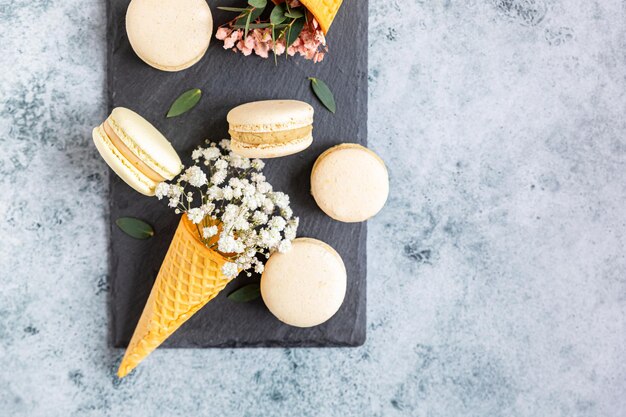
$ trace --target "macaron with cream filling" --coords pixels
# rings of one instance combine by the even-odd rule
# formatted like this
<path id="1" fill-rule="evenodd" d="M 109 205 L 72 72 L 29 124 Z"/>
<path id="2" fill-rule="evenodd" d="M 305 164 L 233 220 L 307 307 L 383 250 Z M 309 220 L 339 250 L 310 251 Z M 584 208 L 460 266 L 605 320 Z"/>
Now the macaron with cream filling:
<path id="1" fill-rule="evenodd" d="M 285 253 L 277 252 L 271 255 L 265 266 L 260 285 L 262 297 L 270 312 L 284 323 L 297 327 L 312 327 L 323 323 L 330 319 L 340 308 L 345 297 L 347 282 L 347 272 L 341 256 L 329 245 L 319 240 L 311 238 L 298 238 L 293 241 L 291 250 Z"/>
<path id="2" fill-rule="evenodd" d="M 97 149 L 103 158 L 115 173 L 130 186 L 142 194 L 153 197 L 156 185 L 164 181 L 172 179 L 181 172 L 183 165 L 178 155 L 170 143 L 155 127 L 142 117 L 131 110 L 121 107 L 116 107 L 101 125 L 93 129 L 92 136 Z"/>
<path id="3" fill-rule="evenodd" d="M 344 222 L 359 222 L 367 220 L 377 214 L 383 207 L 387 199 L 389 191 L 388 173 L 383 160 L 371 150 L 358 144 L 347 143 L 332 147 L 321 154 L 314 164 L 311 175 L 311 192 L 317 204 L 327 215 L 336 220 Z"/>
<path id="4" fill-rule="evenodd" d="M 301 151 L 310 146 L 313 140 L 312 134 L 314 109 L 307 103 L 295 100 L 267 100 L 243 104 L 232 109 L 227 116 L 232 151 L 247 158 L 272 158 L 290 155 Z"/>
<path id="5" fill-rule="evenodd" d="M 126 29 L 129 41 L 136 54 L 149 65 L 163 71 L 179 71 L 187 68 L 198 62 L 206 53 L 212 36 L 213 22 L 211 11 L 206 0 L 132 0 L 128 7 L 126 15 Z"/>

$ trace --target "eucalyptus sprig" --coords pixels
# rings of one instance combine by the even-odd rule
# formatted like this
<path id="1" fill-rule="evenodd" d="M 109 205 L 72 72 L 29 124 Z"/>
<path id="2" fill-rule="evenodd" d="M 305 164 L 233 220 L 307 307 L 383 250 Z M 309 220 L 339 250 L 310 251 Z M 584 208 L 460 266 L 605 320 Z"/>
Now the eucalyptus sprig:
<path id="1" fill-rule="evenodd" d="M 221 10 L 240 13 L 235 20 L 233 27 L 246 29 L 245 30 L 244 38 L 248 36 L 249 29 L 252 28 L 259 27 L 259 24 L 252 23 L 258 19 L 264 11 L 267 4 L 267 0 L 248 0 L 248 7 L 244 8 L 228 7 L 217 7 Z"/>

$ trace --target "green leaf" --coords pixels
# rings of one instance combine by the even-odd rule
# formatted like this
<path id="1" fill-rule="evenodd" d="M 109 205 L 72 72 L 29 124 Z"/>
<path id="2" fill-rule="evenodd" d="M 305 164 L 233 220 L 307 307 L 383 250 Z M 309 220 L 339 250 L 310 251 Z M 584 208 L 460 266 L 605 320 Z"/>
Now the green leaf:
<path id="1" fill-rule="evenodd" d="M 247 38 L 250 26 L 251 18 L 252 14 L 250 13 L 249 13 L 246 20 L 245 26 L 244 39 Z"/>
<path id="2" fill-rule="evenodd" d="M 319 79 L 312 77 L 307 78 L 311 81 L 311 87 L 313 91 L 322 104 L 330 111 L 334 114 L 336 111 L 336 105 L 333 94 L 330 89 L 325 82 Z"/>
<path id="3" fill-rule="evenodd" d="M 235 21 L 235 25 L 238 25 L 242 27 L 245 27 L 246 22 L 248 21 L 248 17 L 250 17 L 250 22 L 254 22 L 258 18 L 259 18 L 263 11 L 263 9 L 252 8 L 252 9 L 248 8 L 242 13 L 241 17 L 240 17 Z"/>
<path id="4" fill-rule="evenodd" d="M 197 104 L 201 97 L 201 90 L 196 88 L 187 91 L 182 94 L 174 101 L 169 110 L 166 116 L 168 118 L 175 117 L 180 115 L 190 110 Z"/>
<path id="5" fill-rule="evenodd" d="M 267 0 L 248 0 L 248 4 L 253 7 L 257 8 L 261 8 L 261 9 L 265 8 L 267 4 Z"/>
<path id="6" fill-rule="evenodd" d="M 275 25 L 282 23 L 286 18 L 284 8 L 280 5 L 276 5 L 273 9 L 270 15 L 270 22 Z"/>
<path id="7" fill-rule="evenodd" d="M 300 34 L 304 26 L 304 19 L 294 19 L 288 29 L 285 37 L 286 43 L 287 48 L 293 44 Z"/>
<path id="8" fill-rule="evenodd" d="M 128 217 L 122 217 L 115 220 L 116 225 L 125 233 L 130 236 L 137 239 L 148 239 L 154 235 L 154 231 L 151 225 L 142 220 L 136 218 Z"/>
<path id="9" fill-rule="evenodd" d="M 286 17 L 296 19 L 303 17 L 304 15 L 303 13 L 295 9 L 290 9 L 292 10 L 284 14 Z"/>
<path id="10" fill-rule="evenodd" d="M 251 283 L 253 284 L 246 285 L 230 293 L 227 297 L 231 300 L 235 302 L 249 302 L 254 300 L 260 297 L 260 287 L 259 283 Z"/>
<path id="11" fill-rule="evenodd" d="M 237 12 L 241 13 L 247 10 L 247 8 L 228 7 L 217 7 L 218 9 L 226 11 Z"/>

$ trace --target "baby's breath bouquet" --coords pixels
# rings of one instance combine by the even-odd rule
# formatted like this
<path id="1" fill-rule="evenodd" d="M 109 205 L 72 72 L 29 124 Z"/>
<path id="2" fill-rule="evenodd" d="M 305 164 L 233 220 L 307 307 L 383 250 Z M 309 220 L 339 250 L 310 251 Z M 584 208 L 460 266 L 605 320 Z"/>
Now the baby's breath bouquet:
<path id="1" fill-rule="evenodd" d="M 264 268 L 263 258 L 267 259 L 273 251 L 286 252 L 291 248 L 291 241 L 295 238 L 298 225 L 298 218 L 293 216 L 288 195 L 274 190 L 262 173 L 264 165 L 262 160 L 245 158 L 230 152 L 230 140 L 221 140 L 219 144 L 207 142 L 207 146 L 195 149 L 192 154 L 194 165 L 188 168 L 172 182 L 161 182 L 156 189 L 156 195 L 158 199 L 169 198 L 169 206 L 175 209 L 176 213 L 184 213 L 196 227 L 199 239 L 207 248 L 217 251 L 229 260 L 222 268 L 222 273 L 229 278 L 234 278 L 241 271 L 262 273 Z"/>

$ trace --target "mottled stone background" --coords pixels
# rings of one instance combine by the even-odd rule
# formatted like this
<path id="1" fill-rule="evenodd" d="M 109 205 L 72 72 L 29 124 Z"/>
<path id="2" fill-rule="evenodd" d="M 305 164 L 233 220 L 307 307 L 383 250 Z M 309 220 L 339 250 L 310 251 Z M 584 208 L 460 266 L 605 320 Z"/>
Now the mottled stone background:
<path id="1" fill-rule="evenodd" d="M 130 378 L 120 381 L 113 375 L 122 352 L 107 347 L 107 170 L 91 143 L 90 132 L 105 116 L 105 9 L 103 0 L 0 0 L 0 416 L 282 416 L 625 416 L 626 412 L 626 177 L 626 6 L 621 0 L 370 0 L 370 74 L 369 141 L 390 167 L 392 193 L 386 209 L 370 223 L 368 246 L 368 342 L 358 349 L 159 350 Z"/>

